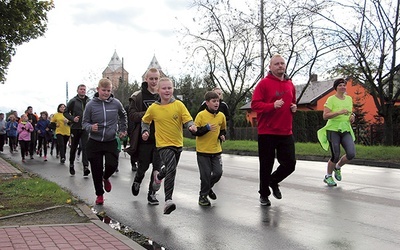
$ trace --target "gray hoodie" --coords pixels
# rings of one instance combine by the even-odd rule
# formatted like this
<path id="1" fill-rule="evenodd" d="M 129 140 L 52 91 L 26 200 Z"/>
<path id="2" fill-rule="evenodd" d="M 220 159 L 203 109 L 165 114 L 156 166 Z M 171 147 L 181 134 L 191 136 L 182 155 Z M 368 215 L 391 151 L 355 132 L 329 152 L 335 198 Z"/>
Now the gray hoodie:
<path id="1" fill-rule="evenodd" d="M 126 112 L 123 106 L 119 100 L 114 98 L 112 94 L 107 100 L 102 100 L 98 98 L 98 93 L 96 93 L 93 99 L 87 103 L 83 116 L 82 126 L 85 130 L 89 132 L 89 138 L 96 141 L 105 142 L 115 140 L 116 136 L 118 132 L 126 132 L 127 116 Z M 99 131 L 95 132 L 92 131 L 92 125 L 97 123 L 98 125 Z"/>

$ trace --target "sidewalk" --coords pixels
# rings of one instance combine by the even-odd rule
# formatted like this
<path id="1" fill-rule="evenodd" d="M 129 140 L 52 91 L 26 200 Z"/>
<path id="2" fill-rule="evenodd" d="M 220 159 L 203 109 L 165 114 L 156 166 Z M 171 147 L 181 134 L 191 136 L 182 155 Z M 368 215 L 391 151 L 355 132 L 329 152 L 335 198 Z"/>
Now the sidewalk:
<path id="1" fill-rule="evenodd" d="M 98 219 L 87 206 L 79 206 L 79 209 L 90 219 L 91 223 L 68 224 L 46 225 L 36 225 L 26 226 L 12 225 L 4 227 L 0 227 L 0 250 L 23 249 L 145 249 L 134 241 L 118 232 Z M 11 165 L 0 156 L 0 181 L 4 178 L 8 178 L 22 175 L 22 172 Z"/>

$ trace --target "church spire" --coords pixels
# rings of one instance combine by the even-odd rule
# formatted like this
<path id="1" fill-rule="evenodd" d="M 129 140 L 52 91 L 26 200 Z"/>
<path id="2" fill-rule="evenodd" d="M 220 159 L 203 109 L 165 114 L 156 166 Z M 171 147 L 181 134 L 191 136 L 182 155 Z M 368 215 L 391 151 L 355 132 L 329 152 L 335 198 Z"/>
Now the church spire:
<path id="1" fill-rule="evenodd" d="M 122 67 L 122 62 L 117 54 L 116 50 L 115 50 L 113 55 L 108 65 L 109 68 L 113 71 L 117 70 L 118 68 Z"/>
<path id="2" fill-rule="evenodd" d="M 153 68 L 155 68 L 159 70 L 160 71 L 161 71 L 161 67 L 158 62 L 158 61 L 155 56 L 156 55 L 154 55 L 148 67 L 148 69 Z"/>

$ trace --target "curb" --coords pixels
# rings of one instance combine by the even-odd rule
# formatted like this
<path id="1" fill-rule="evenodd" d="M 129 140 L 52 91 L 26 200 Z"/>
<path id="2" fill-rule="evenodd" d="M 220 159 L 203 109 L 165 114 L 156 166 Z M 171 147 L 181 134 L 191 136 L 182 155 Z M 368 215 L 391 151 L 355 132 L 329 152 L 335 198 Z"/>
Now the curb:
<path id="1" fill-rule="evenodd" d="M 111 227 L 102 221 L 94 214 L 89 206 L 85 203 L 78 203 L 75 207 L 75 211 L 81 216 L 87 217 L 90 221 L 90 223 L 94 224 L 100 228 L 113 236 L 126 245 L 132 249 L 146 249 L 132 239 L 124 235 Z M 0 179 L 5 178 L 11 178 L 15 176 L 22 176 L 22 172 L 16 167 L 15 167 L 0 156 Z M 63 226 L 78 225 L 89 224 L 87 223 L 80 223 L 78 224 L 56 224 L 59 226 Z M 55 226 L 53 225 L 39 225 L 42 226 Z M 11 226 L 14 227 L 16 226 Z M 0 227 L 3 228 L 5 227 Z"/>
<path id="2" fill-rule="evenodd" d="M 89 218 L 92 223 L 96 224 L 96 225 L 115 237 L 119 240 L 133 249 L 147 249 L 142 246 L 133 240 L 114 229 L 102 221 L 93 213 L 91 209 L 87 204 L 83 203 L 80 203 L 76 205 L 82 213 L 87 217 Z"/>

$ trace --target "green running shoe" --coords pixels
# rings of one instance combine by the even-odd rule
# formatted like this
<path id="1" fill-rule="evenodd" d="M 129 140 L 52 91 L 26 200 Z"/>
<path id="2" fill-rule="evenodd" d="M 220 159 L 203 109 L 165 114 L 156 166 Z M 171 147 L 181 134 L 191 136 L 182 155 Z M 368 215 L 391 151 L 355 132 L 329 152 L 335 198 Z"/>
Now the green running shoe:
<path id="1" fill-rule="evenodd" d="M 324 181 L 328 186 L 337 186 L 337 185 L 333 179 L 332 176 L 325 176 Z"/>
<path id="2" fill-rule="evenodd" d="M 339 181 L 341 181 L 342 180 L 341 169 L 337 169 L 336 166 L 333 171 L 334 171 L 334 175 L 336 180 Z"/>

